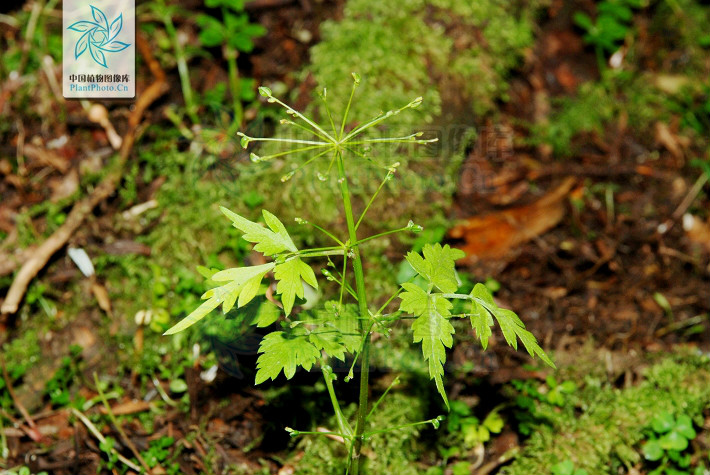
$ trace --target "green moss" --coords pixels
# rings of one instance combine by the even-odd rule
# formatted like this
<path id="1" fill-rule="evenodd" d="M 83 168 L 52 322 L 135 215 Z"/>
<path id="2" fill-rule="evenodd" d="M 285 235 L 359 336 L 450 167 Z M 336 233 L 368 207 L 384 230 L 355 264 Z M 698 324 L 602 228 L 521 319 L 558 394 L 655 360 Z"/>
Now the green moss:
<path id="1" fill-rule="evenodd" d="M 519 457 L 509 466 L 504 468 L 501 473 L 507 475 L 529 475 L 550 472 L 552 466 L 560 461 L 573 460 L 576 467 L 598 474 L 615 474 L 623 466 L 630 466 L 640 461 L 638 446 L 643 439 L 642 431 L 648 426 L 654 415 L 660 412 L 668 412 L 675 415 L 685 414 L 696 420 L 710 405 L 710 387 L 707 383 L 710 373 L 710 358 L 695 354 L 686 354 L 667 357 L 644 371 L 645 380 L 637 386 L 622 390 L 603 385 L 593 377 L 587 378 L 585 388 L 577 394 L 578 399 L 574 404 L 560 410 L 550 407 L 541 407 L 540 415 L 552 423 L 540 427 L 527 442 Z"/>

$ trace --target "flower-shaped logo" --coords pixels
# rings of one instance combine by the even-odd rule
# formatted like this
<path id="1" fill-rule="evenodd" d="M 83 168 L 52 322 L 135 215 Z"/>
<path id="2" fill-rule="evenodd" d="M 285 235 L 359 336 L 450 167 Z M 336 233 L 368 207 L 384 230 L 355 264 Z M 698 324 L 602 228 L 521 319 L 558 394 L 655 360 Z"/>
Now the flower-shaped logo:
<path id="1" fill-rule="evenodd" d="M 107 68 L 105 52 L 113 53 L 122 51 L 131 45 L 115 39 L 121 31 L 123 27 L 123 18 L 121 13 L 110 25 L 106 16 L 99 8 L 92 5 L 90 7 L 94 21 L 78 21 L 69 26 L 67 29 L 78 32 L 83 33 L 77 41 L 74 50 L 75 58 L 78 59 L 84 52 L 88 50 L 91 56 L 96 63 Z"/>

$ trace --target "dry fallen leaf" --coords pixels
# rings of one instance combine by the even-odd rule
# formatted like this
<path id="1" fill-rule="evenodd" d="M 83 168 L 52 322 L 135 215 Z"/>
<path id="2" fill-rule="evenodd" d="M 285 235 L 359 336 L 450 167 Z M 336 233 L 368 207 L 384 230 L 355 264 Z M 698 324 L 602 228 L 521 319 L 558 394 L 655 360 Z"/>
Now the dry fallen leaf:
<path id="1" fill-rule="evenodd" d="M 465 222 L 456 226 L 449 231 L 449 236 L 456 239 L 462 239 L 466 242 L 460 248 L 470 257 L 500 259 L 515 247 L 541 234 L 557 225 L 565 214 L 565 199 L 575 182 L 575 178 L 567 178 L 564 182 L 532 204 L 505 210 L 484 216 L 475 216 L 470 218 Z"/>
<path id="2" fill-rule="evenodd" d="M 111 302 L 107 291 L 105 287 L 97 282 L 93 282 L 91 286 L 91 290 L 96 298 L 100 308 L 110 316 L 112 315 Z"/>

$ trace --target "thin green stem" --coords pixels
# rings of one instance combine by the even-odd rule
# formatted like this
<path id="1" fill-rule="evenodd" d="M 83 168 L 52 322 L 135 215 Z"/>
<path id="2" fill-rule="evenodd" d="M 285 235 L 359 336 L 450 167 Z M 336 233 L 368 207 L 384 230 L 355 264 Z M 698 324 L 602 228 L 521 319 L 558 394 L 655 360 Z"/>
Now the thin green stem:
<path id="1" fill-rule="evenodd" d="M 361 354 L 361 367 L 358 410 L 357 420 L 355 432 L 353 453 L 349 463 L 352 467 L 354 475 L 359 475 L 360 470 L 363 436 L 368 410 L 369 382 L 369 346 L 371 325 L 366 333 L 364 320 L 369 318 L 369 312 L 365 287 L 363 267 L 358 244 L 353 244 L 351 250 L 353 257 L 353 271 L 355 278 L 360 317 L 359 321 L 359 329 L 364 338 Z M 344 162 L 341 152 L 336 151 L 339 179 L 350 243 L 358 243 L 357 236 Z"/>
<path id="2" fill-rule="evenodd" d="M 228 66 L 228 76 L 232 99 L 233 119 L 232 123 L 229 129 L 229 134 L 230 136 L 241 127 L 243 119 L 243 108 L 241 100 L 241 87 L 237 63 L 238 50 L 228 45 L 225 45 L 224 50 L 224 56 L 226 57 Z M 223 14 L 226 16 L 224 12 L 227 9 L 223 8 Z"/>
<path id="3" fill-rule="evenodd" d="M 358 82 L 355 82 L 352 87 L 351 92 L 345 111 L 343 115 L 340 131 L 338 137 L 339 141 L 342 138 L 347 120 L 355 91 L 358 86 Z"/>
<path id="4" fill-rule="evenodd" d="M 293 125 L 294 126 L 309 133 L 314 135 L 327 142 L 330 142 L 328 138 L 317 131 L 311 129 L 296 122 L 286 119 L 282 119 L 281 122 L 283 124 Z"/>
<path id="5" fill-rule="evenodd" d="M 311 226 L 320 231 L 332 239 L 337 243 L 343 248 L 347 247 L 346 246 L 342 241 L 333 234 L 325 229 L 311 222 L 304 220 L 300 222 L 303 224 L 307 224 Z"/>
<path id="6" fill-rule="evenodd" d="M 262 156 L 258 156 L 259 160 L 257 161 L 264 161 L 279 157 L 284 156 L 291 154 L 296 153 L 318 149 L 325 147 L 322 145 L 310 145 L 310 146 L 292 149 L 287 150 L 270 155 Z M 329 150 L 326 150 L 326 154 Z"/>
<path id="7" fill-rule="evenodd" d="M 334 145 L 332 143 L 319 141 L 314 141 L 294 139 L 274 138 L 256 138 L 247 136 L 249 141 L 256 142 L 272 142 L 291 143 L 296 144 L 315 145 L 319 145 L 323 147 L 331 147 Z M 240 132 L 236 135 L 242 136 L 246 135 Z"/>
<path id="8" fill-rule="evenodd" d="M 376 191 L 371 198 L 362 213 L 355 226 L 356 230 L 358 229 L 367 212 L 371 206 L 377 196 L 384 186 L 386 182 L 390 180 L 391 176 L 393 175 L 393 171 L 389 170 L 380 184 Z"/>
<path id="9" fill-rule="evenodd" d="M 442 296 L 443 297 L 447 299 L 459 299 L 468 300 L 472 300 L 475 298 L 471 295 L 467 294 L 447 293 L 443 293 Z"/>
<path id="10" fill-rule="evenodd" d="M 174 50 L 184 99 L 187 113 L 194 124 L 199 124 L 200 121 L 197 115 L 197 108 L 195 103 L 191 86 L 188 66 L 184 50 L 178 38 L 177 31 L 169 14 L 164 14 L 162 18 L 166 31 L 172 42 Z"/>
<path id="11" fill-rule="evenodd" d="M 348 259 L 346 253 L 343 260 L 343 268 L 341 274 L 341 286 L 339 298 L 339 304 L 338 308 L 342 310 L 343 297 L 347 283 L 345 277 L 347 273 L 347 263 Z"/>
<path id="12" fill-rule="evenodd" d="M 377 315 L 381 315 L 384 310 L 404 289 L 404 288 L 400 286 L 396 292 L 379 308 L 376 314 Z"/>
<path id="13" fill-rule="evenodd" d="M 387 235 L 405 231 L 411 229 L 409 228 L 411 227 L 407 226 L 405 227 L 388 231 L 371 236 L 368 237 L 361 240 L 354 244 L 358 245 L 374 239 L 376 239 Z"/>
<path id="14" fill-rule="evenodd" d="M 341 256 L 345 254 L 345 249 L 334 249 L 336 250 L 324 251 L 320 251 L 310 252 L 310 250 L 299 252 L 292 257 L 307 258 L 315 257 L 336 256 Z"/>
<path id="15" fill-rule="evenodd" d="M 333 381 L 335 379 L 331 367 L 327 365 L 322 364 L 322 372 L 331 401 L 340 432 L 348 438 L 352 438 L 352 429 L 342 412 L 334 390 Z"/>
<path id="16" fill-rule="evenodd" d="M 366 337 L 363 337 L 359 348 L 352 363 L 347 376 L 345 377 L 346 382 L 352 380 L 354 372 L 354 368 L 359 358 L 362 353 L 365 346 L 366 341 Z M 371 323 L 367 333 L 369 334 L 376 323 L 373 321 Z"/>
<path id="17" fill-rule="evenodd" d="M 282 178 L 282 182 L 286 181 L 292 177 L 295 173 L 304 168 L 309 164 L 324 155 L 331 151 L 333 149 L 327 149 L 315 155 L 314 156 L 295 168 Z"/>
<path id="18" fill-rule="evenodd" d="M 379 138 L 365 139 L 358 141 L 348 141 L 347 143 L 350 145 L 360 145 L 374 143 L 407 143 L 424 144 L 436 142 L 438 141 L 438 138 L 430 139 L 417 139 L 417 134 L 412 134 L 411 136 L 392 138 Z"/>
<path id="19" fill-rule="evenodd" d="M 272 96 L 269 96 L 268 101 L 271 102 L 275 102 L 283 107 L 288 111 L 294 116 L 299 118 L 311 126 L 315 131 L 319 132 L 325 136 L 332 144 L 338 142 L 332 137 L 328 133 L 315 123 L 306 117 L 302 114 L 278 99 Z"/>
<path id="20" fill-rule="evenodd" d="M 374 435 L 380 434 L 402 429 L 416 426 L 421 425 L 432 424 L 436 428 L 438 428 L 439 424 L 443 419 L 443 415 L 433 419 L 412 423 L 396 426 L 389 428 L 376 430 L 368 432 L 362 435 L 364 438 L 368 438 Z"/>
<path id="21" fill-rule="evenodd" d="M 367 416 L 368 420 L 370 417 L 375 411 L 379 405 L 384 399 L 386 396 L 395 385 L 399 384 L 400 380 L 399 376 L 397 376 L 387 388 L 377 401 L 374 403 L 370 411 Z"/>
<path id="22" fill-rule="evenodd" d="M 333 135 L 338 138 L 338 132 L 335 125 L 329 106 L 328 108 L 327 98 L 326 93 L 327 95 L 326 89 L 324 89 L 322 94 L 319 94 L 323 102 L 327 115 L 333 131 Z"/>
<path id="23" fill-rule="evenodd" d="M 351 440 L 353 436 L 348 436 L 345 434 L 336 432 L 304 431 L 296 430 L 289 428 L 285 428 L 290 434 L 293 437 L 304 435 L 325 436 L 337 436 L 342 438 L 345 440 Z"/>

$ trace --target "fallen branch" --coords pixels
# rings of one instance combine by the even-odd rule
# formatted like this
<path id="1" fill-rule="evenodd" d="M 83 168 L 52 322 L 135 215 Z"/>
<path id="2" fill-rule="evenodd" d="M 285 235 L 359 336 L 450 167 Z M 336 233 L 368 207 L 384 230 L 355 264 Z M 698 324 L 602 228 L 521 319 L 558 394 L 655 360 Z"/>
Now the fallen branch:
<path id="1" fill-rule="evenodd" d="M 36 275 L 47 263 L 53 254 L 63 247 L 97 205 L 113 194 L 120 179 L 126 162 L 131 152 L 138 127 L 145 111 L 151 104 L 167 90 L 165 75 L 158 63 L 153 57 L 147 42 L 142 35 L 137 34 L 137 44 L 151 71 L 156 80 L 138 97 L 134 109 L 128 119 L 128 129 L 123 139 L 122 146 L 119 153 L 118 162 L 91 194 L 75 204 L 63 225 L 44 242 L 36 250 L 23 265 L 17 274 L 0 309 L 1 314 L 14 314 L 17 310 L 29 284 Z"/>

